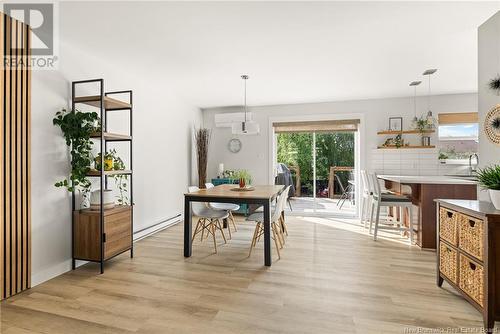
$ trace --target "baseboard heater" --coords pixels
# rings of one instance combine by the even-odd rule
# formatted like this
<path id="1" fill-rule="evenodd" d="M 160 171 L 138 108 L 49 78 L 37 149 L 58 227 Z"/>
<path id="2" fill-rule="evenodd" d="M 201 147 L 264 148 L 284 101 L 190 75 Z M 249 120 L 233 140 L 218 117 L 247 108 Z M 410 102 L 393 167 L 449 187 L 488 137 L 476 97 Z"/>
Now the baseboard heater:
<path id="1" fill-rule="evenodd" d="M 182 217 L 181 213 L 176 215 L 162 220 L 152 225 L 139 230 L 134 232 L 133 241 L 136 242 L 154 234 L 159 232 L 180 222 Z"/>

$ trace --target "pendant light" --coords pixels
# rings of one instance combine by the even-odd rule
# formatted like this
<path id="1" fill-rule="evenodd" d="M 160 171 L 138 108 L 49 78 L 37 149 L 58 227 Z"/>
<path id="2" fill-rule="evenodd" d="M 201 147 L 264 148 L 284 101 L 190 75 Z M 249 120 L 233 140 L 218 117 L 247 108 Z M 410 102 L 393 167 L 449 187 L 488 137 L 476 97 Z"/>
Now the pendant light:
<path id="1" fill-rule="evenodd" d="M 431 75 L 435 73 L 438 70 L 436 69 L 427 69 L 423 74 L 424 76 L 428 76 L 428 96 L 427 101 L 428 99 L 428 105 L 427 120 L 429 123 L 429 124 L 433 125 L 434 121 L 433 114 L 431 110 L 430 104 L 431 88 Z"/>
<path id="2" fill-rule="evenodd" d="M 236 122 L 232 124 L 232 134 L 249 135 L 254 135 L 259 134 L 260 130 L 259 124 L 253 121 L 247 119 L 247 94 L 246 83 L 249 78 L 249 75 L 240 75 L 244 82 L 244 122 Z"/>
<path id="3" fill-rule="evenodd" d="M 409 85 L 410 87 L 414 87 L 414 114 L 413 123 L 415 123 L 418 121 L 417 114 L 417 86 L 421 84 L 421 81 L 412 81 Z"/>

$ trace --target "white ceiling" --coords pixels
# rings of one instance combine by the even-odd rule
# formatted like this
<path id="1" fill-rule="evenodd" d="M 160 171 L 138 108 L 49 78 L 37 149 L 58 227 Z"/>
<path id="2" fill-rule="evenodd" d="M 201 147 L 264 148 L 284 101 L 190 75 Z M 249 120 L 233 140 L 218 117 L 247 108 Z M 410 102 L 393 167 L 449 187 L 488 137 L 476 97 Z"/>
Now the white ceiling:
<path id="1" fill-rule="evenodd" d="M 127 2 L 101 3 L 60 3 L 61 36 L 93 51 L 96 57 L 110 57 L 126 68 L 140 69 L 144 76 L 162 78 L 166 89 L 173 90 L 189 102 L 201 108 L 218 106 L 241 105 L 243 85 L 239 74 L 249 74 L 248 101 L 250 105 L 278 104 L 405 96 L 412 95 L 412 90 L 407 86 L 410 81 L 422 79 L 421 73 L 428 68 L 439 68 L 433 78 L 433 94 L 477 92 L 477 27 L 500 8 L 500 2 L 477 2 L 286 2 L 166 3 L 162 2 L 140 3 Z M 420 93 L 424 95 L 424 86 L 420 86 Z"/>

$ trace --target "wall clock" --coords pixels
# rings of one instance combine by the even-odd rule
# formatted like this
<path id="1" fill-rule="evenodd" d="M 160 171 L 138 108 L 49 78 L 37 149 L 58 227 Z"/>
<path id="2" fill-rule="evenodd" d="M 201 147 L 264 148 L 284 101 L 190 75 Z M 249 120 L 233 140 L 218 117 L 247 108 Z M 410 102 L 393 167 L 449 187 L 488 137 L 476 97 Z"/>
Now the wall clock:
<path id="1" fill-rule="evenodd" d="M 236 138 L 234 138 L 229 141 L 228 146 L 229 151 L 233 153 L 237 153 L 241 150 L 242 144 L 240 140 Z"/>
<path id="2" fill-rule="evenodd" d="M 500 104 L 491 109 L 488 113 L 485 118 L 484 124 L 484 128 L 486 135 L 490 141 L 500 146 Z"/>

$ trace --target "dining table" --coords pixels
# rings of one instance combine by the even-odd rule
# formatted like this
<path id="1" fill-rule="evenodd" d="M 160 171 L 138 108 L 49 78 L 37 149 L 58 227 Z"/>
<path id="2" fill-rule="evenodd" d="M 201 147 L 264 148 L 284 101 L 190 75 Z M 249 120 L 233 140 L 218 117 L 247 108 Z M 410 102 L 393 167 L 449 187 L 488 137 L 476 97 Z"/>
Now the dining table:
<path id="1" fill-rule="evenodd" d="M 192 253 L 192 217 L 191 202 L 208 202 L 242 204 L 254 205 L 263 207 L 264 219 L 264 262 L 265 266 L 271 266 L 272 262 L 271 255 L 271 207 L 272 203 L 282 191 L 284 187 L 283 185 L 257 185 L 244 189 L 240 189 L 238 184 L 224 184 L 208 189 L 203 189 L 193 192 L 184 193 L 184 257 L 191 257 Z"/>

